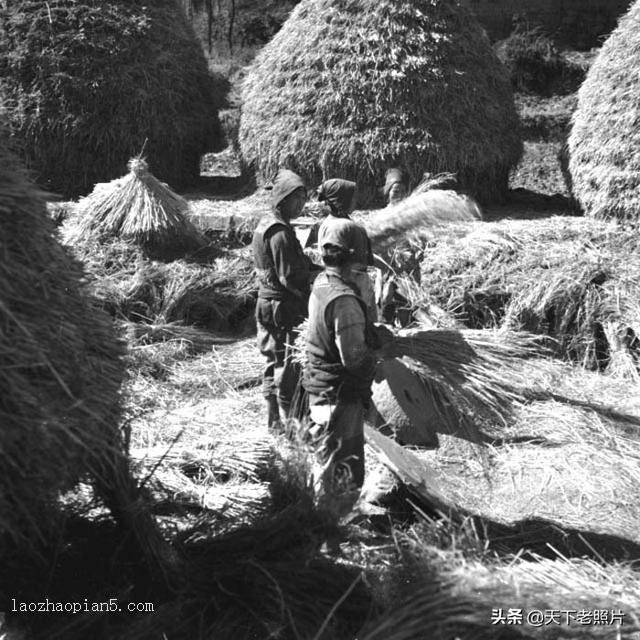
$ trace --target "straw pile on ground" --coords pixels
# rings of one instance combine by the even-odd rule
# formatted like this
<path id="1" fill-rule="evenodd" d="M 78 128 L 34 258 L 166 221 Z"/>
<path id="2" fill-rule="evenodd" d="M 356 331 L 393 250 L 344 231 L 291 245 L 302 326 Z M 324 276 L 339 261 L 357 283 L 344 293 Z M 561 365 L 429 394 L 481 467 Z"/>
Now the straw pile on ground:
<path id="1" fill-rule="evenodd" d="M 42 545 L 47 541 L 57 513 L 56 499 L 59 492 L 69 488 L 82 476 L 93 473 L 105 486 L 119 456 L 119 387 L 123 374 L 121 347 L 116 341 L 110 320 L 85 297 L 81 283 L 82 271 L 53 238 L 54 229 L 41 195 L 16 168 L 16 160 L 6 152 L 6 138 L 0 145 L 0 337 L 0 464 L 3 470 L 0 480 L 0 539 L 20 545 Z"/>
<path id="2" fill-rule="evenodd" d="M 179 260 L 168 262 L 149 260 L 140 247 L 133 243 L 117 238 L 102 242 L 91 238 L 74 244 L 76 224 L 72 221 L 63 228 L 63 237 L 90 275 L 89 288 L 104 310 L 117 318 L 152 324 L 180 323 L 221 331 L 238 330 L 252 314 L 257 293 L 253 264 L 244 251 L 231 252 L 209 264 L 200 264 Z"/>
<path id="3" fill-rule="evenodd" d="M 497 428 L 487 423 L 483 430 L 488 444 L 482 464 L 472 452 L 474 445 L 442 435 L 438 451 L 421 453 L 420 458 L 441 486 L 445 486 L 453 509 L 462 517 L 472 515 L 496 550 L 516 552 L 522 547 L 548 556 L 548 542 L 564 554 L 587 555 L 601 561 L 636 559 L 640 556 L 640 536 L 638 532 L 638 482 L 640 478 L 640 389 L 637 384 L 622 389 L 615 379 L 554 361 L 533 360 L 512 365 L 513 374 L 528 381 L 529 404 L 520 406 L 510 424 Z"/>
<path id="4" fill-rule="evenodd" d="M 323 0 L 302 0 L 278 34 L 259 54 L 244 81 L 239 139 L 244 161 L 255 166 L 261 179 L 272 179 L 281 164 L 301 173 L 311 185 L 336 175 L 358 181 L 362 205 L 378 198 L 386 167 L 396 163 L 406 167 L 416 183 L 424 173 L 456 172 L 461 186 L 483 201 L 493 199 L 506 191 L 509 170 L 517 164 L 522 150 L 510 84 L 482 29 L 465 7 L 454 0 L 399 3 L 388 0 L 363 0 L 351 3 Z"/>
<path id="5" fill-rule="evenodd" d="M 464 228 L 450 229 L 426 243 L 420 286 L 407 286 L 403 292 L 416 308 L 432 300 L 458 317 L 472 328 L 504 326 L 546 334 L 555 339 L 554 348 L 559 354 L 592 368 L 615 370 L 626 377 L 637 378 L 640 323 L 639 288 L 640 263 L 637 258 L 638 237 L 635 232 L 622 230 L 613 223 L 604 226 L 584 219 L 555 217 L 545 220 L 480 223 Z"/>
<path id="6" fill-rule="evenodd" d="M 108 240 L 115 237 L 130 241 L 141 246 L 147 255 L 152 258 L 170 260 L 194 252 L 205 244 L 204 239 L 188 219 L 189 204 L 151 174 L 147 162 L 140 158 L 133 158 L 128 162 L 129 174 L 112 182 L 98 184 L 90 195 L 80 200 L 76 208 L 77 224 L 73 241 L 79 242 Z"/>
<path id="7" fill-rule="evenodd" d="M 578 95 L 578 105 L 573 117 L 573 126 L 568 140 L 569 164 L 574 196 L 588 215 L 600 218 L 617 218 L 625 220 L 638 220 L 640 208 L 640 129 L 638 122 L 640 104 L 637 98 L 640 86 L 637 70 L 640 66 L 640 2 L 636 1 L 606 42 L 590 69 Z"/>
<path id="8" fill-rule="evenodd" d="M 175 0 L 162 0 L 152 3 L 119 0 L 87 1 L 52 0 L 46 3 L 30 0 L 7 3 L 0 15 L 0 100 L 8 110 L 11 126 L 27 162 L 42 186 L 71 198 L 87 193 L 95 183 L 117 178 L 124 163 L 143 149 L 159 178 L 179 190 L 199 178 L 202 153 L 222 148 L 223 140 L 217 114 L 227 88 L 215 85 L 208 73 L 206 61 L 192 31 Z"/>

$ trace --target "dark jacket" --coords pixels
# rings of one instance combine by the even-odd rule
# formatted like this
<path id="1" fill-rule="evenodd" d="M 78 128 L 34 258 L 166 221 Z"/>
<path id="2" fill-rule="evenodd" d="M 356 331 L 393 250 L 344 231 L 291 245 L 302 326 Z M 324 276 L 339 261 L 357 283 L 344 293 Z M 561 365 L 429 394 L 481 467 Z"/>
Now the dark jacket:
<path id="1" fill-rule="evenodd" d="M 252 243 L 255 267 L 259 282 L 259 290 L 258 295 L 260 300 L 279 301 L 283 310 L 283 315 L 292 317 L 285 323 L 295 327 L 307 314 L 306 310 L 309 291 L 310 271 L 310 263 L 303 251 L 291 225 L 275 215 L 268 215 L 261 220 L 254 233 Z"/>
<path id="2" fill-rule="evenodd" d="M 316 302 L 313 306 L 315 313 L 310 316 L 307 334 L 307 360 L 303 380 L 303 387 L 311 394 L 322 397 L 331 402 L 341 399 L 359 398 L 367 405 L 371 395 L 371 386 L 375 373 L 376 360 L 372 350 L 364 359 L 357 371 L 349 370 L 343 364 L 336 340 L 334 325 L 333 303 L 342 296 L 349 296 L 357 300 L 361 306 L 365 323 L 366 343 L 370 344 L 369 336 L 373 333 L 367 316 L 365 303 L 356 293 L 353 288 L 338 275 L 333 272 L 325 271 L 318 276 L 313 287 L 312 296 Z"/>

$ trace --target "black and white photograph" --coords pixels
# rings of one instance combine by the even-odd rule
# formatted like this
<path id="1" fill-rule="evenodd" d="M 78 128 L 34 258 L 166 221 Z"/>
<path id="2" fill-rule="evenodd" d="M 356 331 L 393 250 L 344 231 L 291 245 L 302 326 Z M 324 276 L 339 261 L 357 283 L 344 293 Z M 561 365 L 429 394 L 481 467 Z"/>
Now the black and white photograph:
<path id="1" fill-rule="evenodd" d="M 0 0 L 0 640 L 640 640 L 640 0 Z"/>

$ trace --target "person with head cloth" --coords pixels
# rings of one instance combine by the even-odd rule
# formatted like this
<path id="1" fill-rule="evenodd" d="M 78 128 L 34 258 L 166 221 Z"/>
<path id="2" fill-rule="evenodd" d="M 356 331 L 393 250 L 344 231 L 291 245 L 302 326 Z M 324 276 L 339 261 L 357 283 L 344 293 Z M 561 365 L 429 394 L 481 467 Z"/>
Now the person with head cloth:
<path id="1" fill-rule="evenodd" d="M 390 344 L 388 330 L 374 326 L 368 315 L 365 303 L 358 291 L 356 255 L 352 249 L 353 239 L 350 228 L 344 225 L 332 225 L 324 233 L 321 246 L 322 258 L 326 268 L 317 277 L 313 285 L 309 302 L 309 322 L 306 337 L 306 350 L 307 360 L 303 375 L 303 386 L 308 395 L 312 431 L 324 436 L 320 454 L 324 467 L 323 484 L 326 492 L 335 497 L 342 516 L 349 512 L 358 496 L 364 479 L 364 416 L 370 402 L 372 385 L 378 357 L 383 357 Z"/>
<path id="2" fill-rule="evenodd" d="M 306 318 L 311 274 L 311 264 L 301 247 L 290 221 L 301 213 L 306 200 L 306 187 L 301 177 L 289 170 L 281 169 L 275 179 L 271 194 L 273 213 L 262 218 L 253 234 L 252 248 L 259 285 L 256 315 L 259 348 L 267 360 L 263 375 L 263 394 L 267 402 L 269 430 L 276 432 L 281 430 L 283 421 L 288 417 L 298 381 L 298 370 L 292 359 L 291 347 L 297 334 L 296 328 Z"/>
<path id="3" fill-rule="evenodd" d="M 392 167 L 387 170 L 383 190 L 383 194 L 388 205 L 395 205 L 409 195 L 409 177 L 404 169 L 397 167 Z"/>
<path id="4" fill-rule="evenodd" d="M 351 267 L 355 285 L 358 289 L 358 293 L 365 302 L 370 321 L 377 321 L 377 310 L 375 302 L 375 295 L 371 280 L 367 272 L 367 267 L 374 264 L 373 254 L 370 241 L 364 228 L 349 217 L 355 207 L 356 183 L 341 179 L 331 179 L 323 182 L 318 191 L 318 200 L 327 203 L 330 209 L 330 213 L 322 222 L 318 231 L 318 246 L 320 253 L 328 235 L 338 234 L 345 238 L 349 249 L 353 254 L 353 259 Z"/>

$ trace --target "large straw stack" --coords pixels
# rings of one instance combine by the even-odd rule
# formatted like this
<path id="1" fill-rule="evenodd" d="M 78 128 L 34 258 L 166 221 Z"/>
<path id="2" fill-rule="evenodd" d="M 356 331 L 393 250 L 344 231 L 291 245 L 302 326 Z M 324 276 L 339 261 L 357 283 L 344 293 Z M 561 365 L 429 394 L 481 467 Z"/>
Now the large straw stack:
<path id="1" fill-rule="evenodd" d="M 637 97 L 640 93 L 640 2 L 636 1 L 602 48 L 578 94 L 578 105 L 573 117 L 573 126 L 568 140 L 569 164 L 574 196 L 588 215 L 600 218 L 638 219 L 640 208 L 640 101 Z"/>
<path id="2" fill-rule="evenodd" d="M 13 549 L 40 553 L 55 535 L 59 512 L 58 495 L 84 477 L 92 480 L 96 490 L 155 578 L 162 578 L 175 563 L 142 501 L 124 454 L 119 429 L 119 388 L 123 373 L 120 344 L 116 340 L 110 319 L 96 308 L 82 289 L 82 270 L 53 238 L 53 226 L 41 196 L 16 167 L 16 160 L 7 150 L 7 139 L 0 130 L 0 469 L 0 558 Z"/>
<path id="3" fill-rule="evenodd" d="M 80 284 L 81 270 L 52 238 L 53 228 L 40 195 L 15 167 L 15 160 L 5 151 L 4 144 L 0 146 L 0 351 L 0 434 L 0 531 L 19 544 L 43 542 L 55 512 L 53 501 L 59 491 L 67 488 L 88 472 L 105 472 L 105 461 L 114 459 L 118 430 L 118 392 L 123 370 L 120 359 L 121 350 L 115 338 L 110 321 L 83 297 Z"/>
<path id="4" fill-rule="evenodd" d="M 73 240 L 82 241 L 120 237 L 140 245 L 150 257 L 171 258 L 182 256 L 203 246 L 205 241 L 187 217 L 189 207 L 188 202 L 176 194 L 165 184 L 161 182 L 151 174 L 147 162 L 140 158 L 132 158 L 128 164 L 130 173 L 124 177 L 105 184 L 98 184 L 90 195 L 80 201 L 78 208 L 79 221 Z"/>
<path id="5" fill-rule="evenodd" d="M 416 183 L 425 171 L 457 173 L 461 186 L 477 197 L 489 201 L 507 189 L 508 172 L 520 158 L 521 144 L 510 84 L 482 29 L 466 8 L 454 0 L 399 2 L 388 0 L 302 0 L 276 37 L 260 53 L 244 81 L 239 139 L 244 161 L 255 165 L 261 179 L 271 179 L 282 164 L 299 172 L 312 184 L 336 175 L 356 180 L 363 191 L 361 202 L 364 206 L 377 196 L 387 165 L 403 164 Z"/>
<path id="6" fill-rule="evenodd" d="M 51 0 L 47 2 L 28 0 L 6 3 L 0 14 L 0 95 L 9 112 L 10 123 L 25 158 L 41 185 L 70 197 L 86 194 L 95 183 L 117 178 L 125 161 L 144 149 L 159 178 L 178 190 L 198 180 L 201 155 L 224 144 L 217 116 L 227 86 L 211 81 L 202 51 L 175 0 L 157 0 L 151 3 L 138 0 Z"/>

